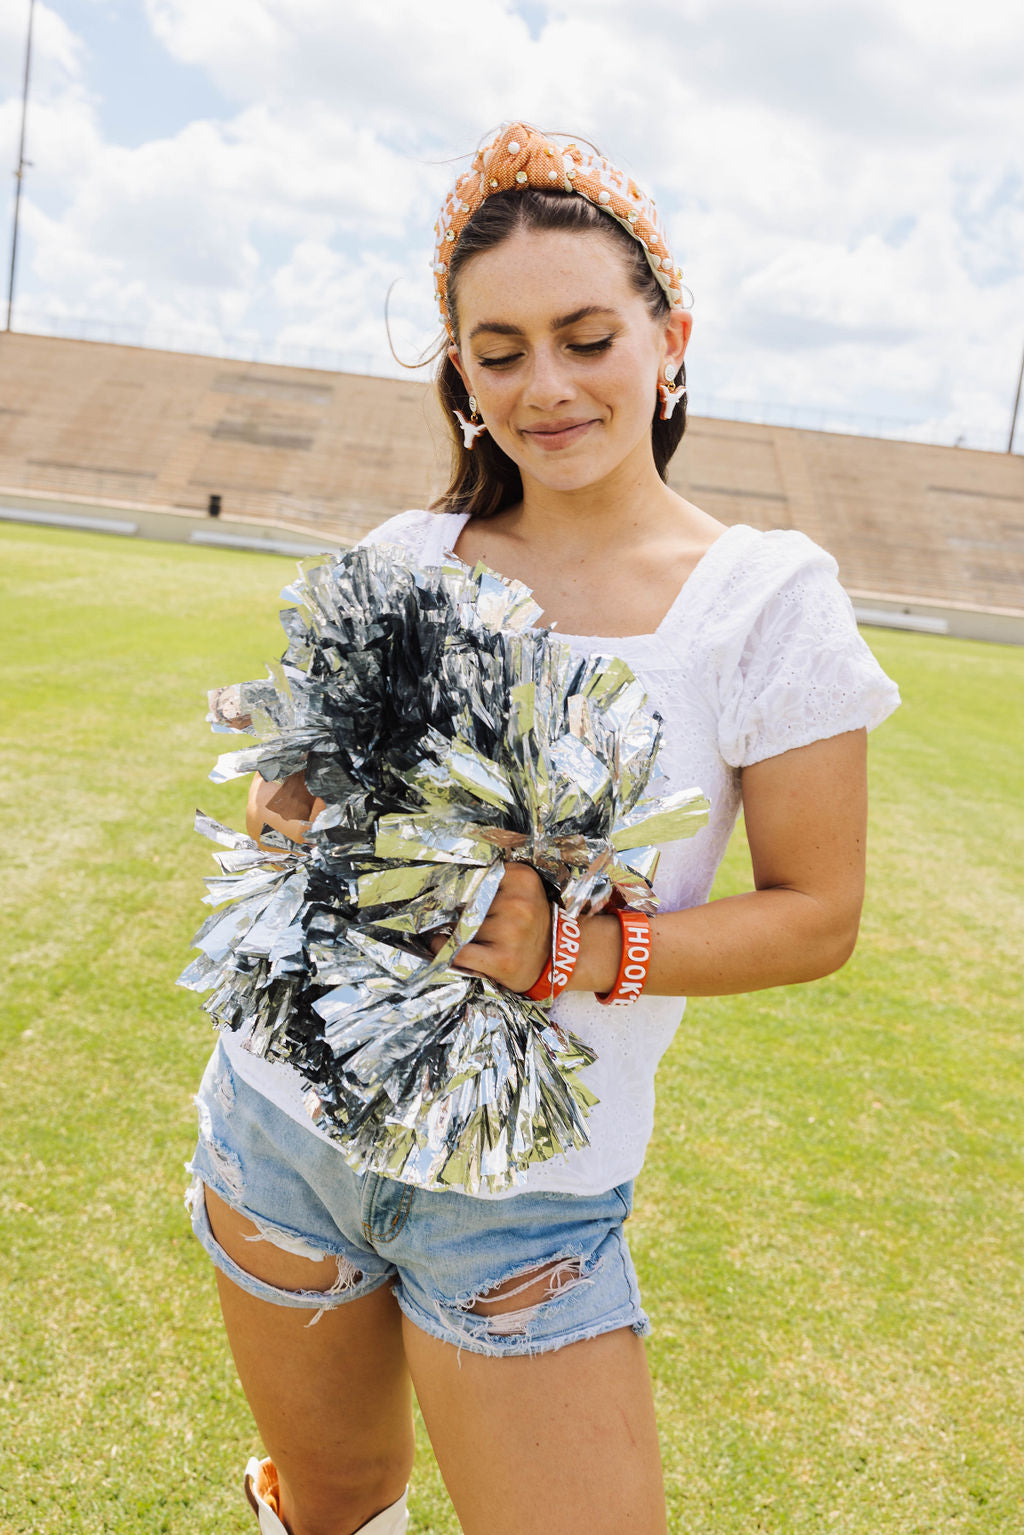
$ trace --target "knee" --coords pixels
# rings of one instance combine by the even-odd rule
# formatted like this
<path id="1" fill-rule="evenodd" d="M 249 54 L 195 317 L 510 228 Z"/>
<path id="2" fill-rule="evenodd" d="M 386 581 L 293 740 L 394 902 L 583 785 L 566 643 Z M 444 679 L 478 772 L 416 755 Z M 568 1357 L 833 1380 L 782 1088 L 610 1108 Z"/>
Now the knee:
<path id="1" fill-rule="evenodd" d="M 340 1453 L 328 1472 L 312 1476 L 296 1468 L 278 1467 L 281 1513 L 293 1535 L 352 1535 L 377 1515 L 400 1500 L 407 1486 L 409 1467 L 405 1457 L 363 1457 L 355 1460 Z"/>

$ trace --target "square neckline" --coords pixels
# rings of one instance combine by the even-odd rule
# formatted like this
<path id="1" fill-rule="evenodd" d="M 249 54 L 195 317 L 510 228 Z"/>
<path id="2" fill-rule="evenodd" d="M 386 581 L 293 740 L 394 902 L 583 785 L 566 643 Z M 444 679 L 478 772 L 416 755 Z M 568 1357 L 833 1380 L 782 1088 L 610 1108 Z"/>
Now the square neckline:
<path id="1" fill-rule="evenodd" d="M 708 572 L 716 562 L 712 558 L 723 545 L 733 541 L 731 535 L 741 532 L 745 534 L 755 531 L 745 524 L 739 523 L 726 526 L 703 553 L 681 585 L 655 630 L 647 633 L 614 636 L 589 633 L 569 633 L 554 625 L 546 626 L 554 636 L 566 642 L 597 643 L 604 647 L 632 644 L 639 645 L 659 640 L 670 625 L 677 621 L 681 610 L 689 605 L 694 588 L 698 589 L 708 577 Z M 434 513 L 438 518 L 455 519 L 458 525 L 449 539 L 442 528 L 439 554 L 454 560 L 466 569 L 473 568 L 455 552 L 455 546 L 470 517 L 468 513 Z"/>

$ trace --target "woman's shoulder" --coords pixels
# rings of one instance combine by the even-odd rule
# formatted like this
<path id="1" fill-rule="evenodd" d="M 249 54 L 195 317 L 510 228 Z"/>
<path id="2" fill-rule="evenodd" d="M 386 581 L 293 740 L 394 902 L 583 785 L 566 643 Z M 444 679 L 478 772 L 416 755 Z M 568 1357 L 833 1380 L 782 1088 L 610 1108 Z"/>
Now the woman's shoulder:
<path id="1" fill-rule="evenodd" d="M 688 615 L 705 634 L 720 627 L 733 632 L 745 630 L 756 617 L 778 601 L 782 593 L 838 585 L 838 567 L 834 557 L 805 534 L 795 529 L 762 530 L 743 524 L 733 524 L 716 540 L 699 566 Z"/>
<path id="2" fill-rule="evenodd" d="M 414 562 L 429 565 L 442 562 L 453 546 L 465 520 L 464 515 L 444 513 L 425 509 L 411 509 L 393 516 L 366 534 L 359 542 L 359 546 L 396 545 Z"/>
<path id="3" fill-rule="evenodd" d="M 790 528 L 759 529 L 745 524 L 736 524 L 727 529 L 722 541 L 729 547 L 725 573 L 735 584 L 759 587 L 768 575 L 787 577 L 796 571 L 816 569 L 836 574 L 838 567 L 834 557 L 802 531 Z"/>
<path id="4" fill-rule="evenodd" d="M 418 546 L 425 541 L 438 515 L 425 509 L 409 509 L 392 516 L 366 533 L 359 541 L 359 547 L 368 547 L 383 544 L 397 544 L 416 555 L 420 552 Z"/>

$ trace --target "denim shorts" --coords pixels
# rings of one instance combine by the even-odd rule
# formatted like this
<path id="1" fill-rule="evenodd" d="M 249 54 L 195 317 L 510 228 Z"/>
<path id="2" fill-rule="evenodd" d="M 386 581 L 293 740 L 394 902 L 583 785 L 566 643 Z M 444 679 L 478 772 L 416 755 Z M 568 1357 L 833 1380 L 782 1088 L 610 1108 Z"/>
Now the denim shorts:
<path id="1" fill-rule="evenodd" d="M 622 1228 L 633 1204 L 631 1182 L 592 1197 L 554 1192 L 523 1193 L 504 1199 L 481 1199 L 459 1192 L 431 1191 L 351 1170 L 338 1149 L 284 1112 L 233 1072 L 225 1051 L 218 1043 L 196 1096 L 200 1136 L 189 1170 L 194 1176 L 188 1199 L 194 1232 L 219 1269 L 248 1293 L 274 1304 L 309 1309 L 313 1320 L 388 1283 L 404 1315 L 427 1334 L 479 1354 L 499 1356 L 541 1353 L 626 1326 L 645 1337 L 651 1326 L 641 1306 L 635 1272 Z M 303 1258 L 337 1260 L 337 1278 L 328 1290 L 284 1290 L 260 1280 L 233 1261 L 215 1240 L 206 1213 L 204 1184 L 255 1224 L 254 1243 L 263 1240 Z M 549 1281 L 544 1297 L 521 1309 L 488 1314 L 487 1296 L 498 1287 L 541 1274 Z"/>

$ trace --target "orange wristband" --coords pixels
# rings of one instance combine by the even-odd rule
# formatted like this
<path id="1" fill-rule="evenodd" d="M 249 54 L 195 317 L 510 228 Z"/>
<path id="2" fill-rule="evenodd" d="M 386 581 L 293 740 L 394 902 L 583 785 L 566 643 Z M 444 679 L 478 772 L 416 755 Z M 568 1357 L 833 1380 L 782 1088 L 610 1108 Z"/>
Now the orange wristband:
<path id="1" fill-rule="evenodd" d="M 579 924 L 573 919 L 558 911 L 555 924 L 555 937 L 552 960 L 552 998 L 559 996 L 569 983 L 580 953 L 581 937 Z"/>
<path id="2" fill-rule="evenodd" d="M 595 994 L 598 1001 L 606 1005 L 630 1005 L 638 999 L 645 985 L 651 957 L 651 932 L 649 919 L 645 914 L 627 909 L 618 909 L 614 914 L 619 918 L 622 936 L 622 949 L 618 972 L 612 989 L 604 994 Z"/>
<path id="3" fill-rule="evenodd" d="M 539 1001 L 548 1000 L 552 994 L 551 980 L 552 976 L 552 960 L 549 958 L 536 982 L 522 995 L 532 1000 Z"/>
<path id="4" fill-rule="evenodd" d="M 576 964 L 580 950 L 580 928 L 576 921 L 564 915 L 559 908 L 553 907 L 552 954 L 538 979 L 524 995 L 534 1001 L 553 1000 L 558 997 L 568 984 Z"/>

